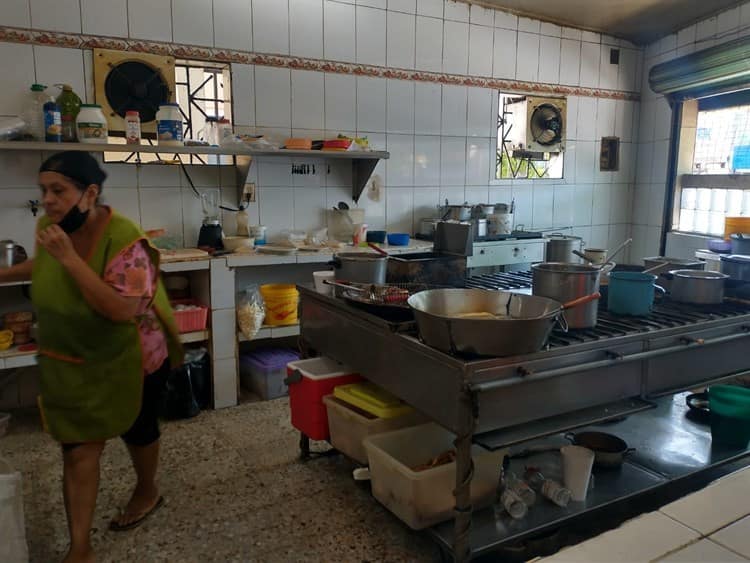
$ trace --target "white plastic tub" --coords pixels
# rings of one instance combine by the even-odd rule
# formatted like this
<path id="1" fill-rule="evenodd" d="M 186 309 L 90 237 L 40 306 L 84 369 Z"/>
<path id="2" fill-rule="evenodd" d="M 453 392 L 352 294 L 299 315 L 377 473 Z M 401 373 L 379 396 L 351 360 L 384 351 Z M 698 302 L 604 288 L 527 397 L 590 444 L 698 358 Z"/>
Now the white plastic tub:
<path id="1" fill-rule="evenodd" d="M 456 462 L 417 472 L 410 468 L 425 463 L 453 447 L 455 436 L 435 423 L 426 424 L 368 437 L 364 442 L 369 461 L 373 496 L 412 529 L 419 530 L 453 518 Z M 476 445 L 471 448 L 476 471 L 471 486 L 471 497 L 474 508 L 480 508 L 491 503 L 494 497 L 505 451 L 490 452 Z"/>
<path id="2" fill-rule="evenodd" d="M 330 395 L 323 398 L 327 411 L 331 443 L 335 449 L 365 466 L 368 462 L 367 452 L 363 442 L 367 437 L 425 423 L 427 419 L 420 413 L 414 410 L 407 414 L 392 418 L 380 418 L 363 412 Z"/>

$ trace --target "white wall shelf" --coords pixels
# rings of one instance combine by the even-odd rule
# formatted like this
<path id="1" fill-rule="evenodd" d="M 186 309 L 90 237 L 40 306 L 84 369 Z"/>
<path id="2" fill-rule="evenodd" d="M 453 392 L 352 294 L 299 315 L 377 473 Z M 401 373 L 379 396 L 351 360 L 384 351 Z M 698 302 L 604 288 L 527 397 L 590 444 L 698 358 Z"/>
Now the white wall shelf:
<path id="1" fill-rule="evenodd" d="M 207 329 L 202 331 L 198 331 L 187 333 L 181 333 L 179 336 L 180 342 L 185 343 L 195 343 L 208 341 L 210 337 L 210 333 Z"/>
<path id="2" fill-rule="evenodd" d="M 234 157 L 237 170 L 238 196 L 241 197 L 249 168 L 253 158 L 262 157 L 322 158 L 328 160 L 349 160 L 352 164 L 352 199 L 357 202 L 379 159 L 389 159 L 389 153 L 385 151 L 333 151 L 311 150 L 257 150 L 244 146 L 221 147 L 201 146 L 173 146 L 133 145 L 110 143 L 105 144 L 29 142 L 23 141 L 0 141 L 0 150 L 48 151 L 53 152 L 64 150 L 74 151 L 120 153 L 124 155 L 134 155 L 140 153 L 160 154 L 170 158 L 179 155 L 228 156 Z M 138 163 L 138 159 L 131 160 L 128 158 L 127 162 Z"/>
<path id="3" fill-rule="evenodd" d="M 162 272 L 167 273 L 181 272 L 196 271 L 209 270 L 210 266 L 210 259 L 206 259 L 207 260 L 180 261 L 161 263 L 160 268 Z"/>
<path id="4" fill-rule="evenodd" d="M 282 338 L 300 335 L 300 328 L 298 323 L 293 325 L 283 326 L 263 326 L 252 340 L 271 339 Z M 241 334 L 238 334 L 238 342 L 246 342 L 249 340 Z"/>
<path id="5" fill-rule="evenodd" d="M 0 353 L 0 370 L 20 368 L 33 366 L 37 364 L 36 356 L 37 354 L 37 350 L 26 352 L 20 352 L 17 347 L 13 347 Z"/>

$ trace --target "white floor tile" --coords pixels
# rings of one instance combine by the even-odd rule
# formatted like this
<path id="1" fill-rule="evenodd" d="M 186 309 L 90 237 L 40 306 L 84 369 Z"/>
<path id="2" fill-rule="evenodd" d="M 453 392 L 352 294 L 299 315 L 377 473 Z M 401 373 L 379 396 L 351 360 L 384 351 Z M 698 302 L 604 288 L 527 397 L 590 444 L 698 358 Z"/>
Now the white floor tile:
<path id="1" fill-rule="evenodd" d="M 661 563 L 725 563 L 746 561 L 746 559 L 726 549 L 707 539 L 703 539 L 658 560 Z"/>
<path id="2" fill-rule="evenodd" d="M 712 540 L 746 557 L 750 558 L 750 515 L 718 531 L 711 536 Z"/>

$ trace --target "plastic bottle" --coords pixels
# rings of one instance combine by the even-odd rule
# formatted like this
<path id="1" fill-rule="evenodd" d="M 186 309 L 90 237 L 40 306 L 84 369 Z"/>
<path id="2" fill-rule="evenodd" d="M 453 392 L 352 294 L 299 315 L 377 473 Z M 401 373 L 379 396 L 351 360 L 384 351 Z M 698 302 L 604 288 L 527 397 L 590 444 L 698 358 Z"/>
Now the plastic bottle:
<path id="1" fill-rule="evenodd" d="M 60 107 L 53 101 L 48 101 L 43 105 L 44 118 L 45 142 L 62 142 L 62 128 Z"/>
<path id="2" fill-rule="evenodd" d="M 39 84 L 34 84 L 30 88 L 31 92 L 27 100 L 22 116 L 26 124 L 26 133 L 32 137 L 34 141 L 45 141 L 44 113 L 44 104 L 52 99 L 45 91 L 47 86 Z"/>
<path id="3" fill-rule="evenodd" d="M 528 481 L 532 488 L 541 493 L 541 495 L 561 507 L 566 507 L 571 499 L 571 491 L 554 481 L 546 478 L 539 472 L 528 474 Z"/>
<path id="4" fill-rule="evenodd" d="M 157 130 L 158 144 L 162 145 L 183 146 L 182 115 L 178 104 L 174 103 L 168 103 L 160 105 L 156 116 L 157 122 Z"/>
<path id="5" fill-rule="evenodd" d="M 62 127 L 62 142 L 75 142 L 77 137 L 76 125 L 76 121 L 82 102 L 79 96 L 75 93 L 70 85 L 64 84 L 58 84 L 57 86 L 62 90 L 56 101 L 60 108 Z"/>
<path id="6" fill-rule="evenodd" d="M 141 125 L 139 112 L 134 110 L 126 111 L 125 122 L 125 128 L 126 144 L 133 144 L 137 145 L 140 144 L 141 138 Z"/>

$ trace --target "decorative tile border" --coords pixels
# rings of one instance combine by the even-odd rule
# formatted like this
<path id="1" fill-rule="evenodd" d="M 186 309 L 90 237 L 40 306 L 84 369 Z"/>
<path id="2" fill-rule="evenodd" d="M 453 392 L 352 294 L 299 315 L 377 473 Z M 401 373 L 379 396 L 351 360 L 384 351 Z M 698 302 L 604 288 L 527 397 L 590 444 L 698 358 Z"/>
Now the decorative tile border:
<path id="1" fill-rule="evenodd" d="M 191 59 L 306 70 L 342 74 L 387 78 L 454 85 L 474 86 L 504 91 L 553 95 L 576 96 L 636 101 L 640 100 L 640 93 L 634 92 L 530 82 L 497 78 L 399 69 L 384 67 L 280 55 L 274 55 L 180 44 L 65 33 L 23 29 L 0 26 L 0 41 L 84 49 L 101 48 L 122 51 L 129 51 Z"/>

